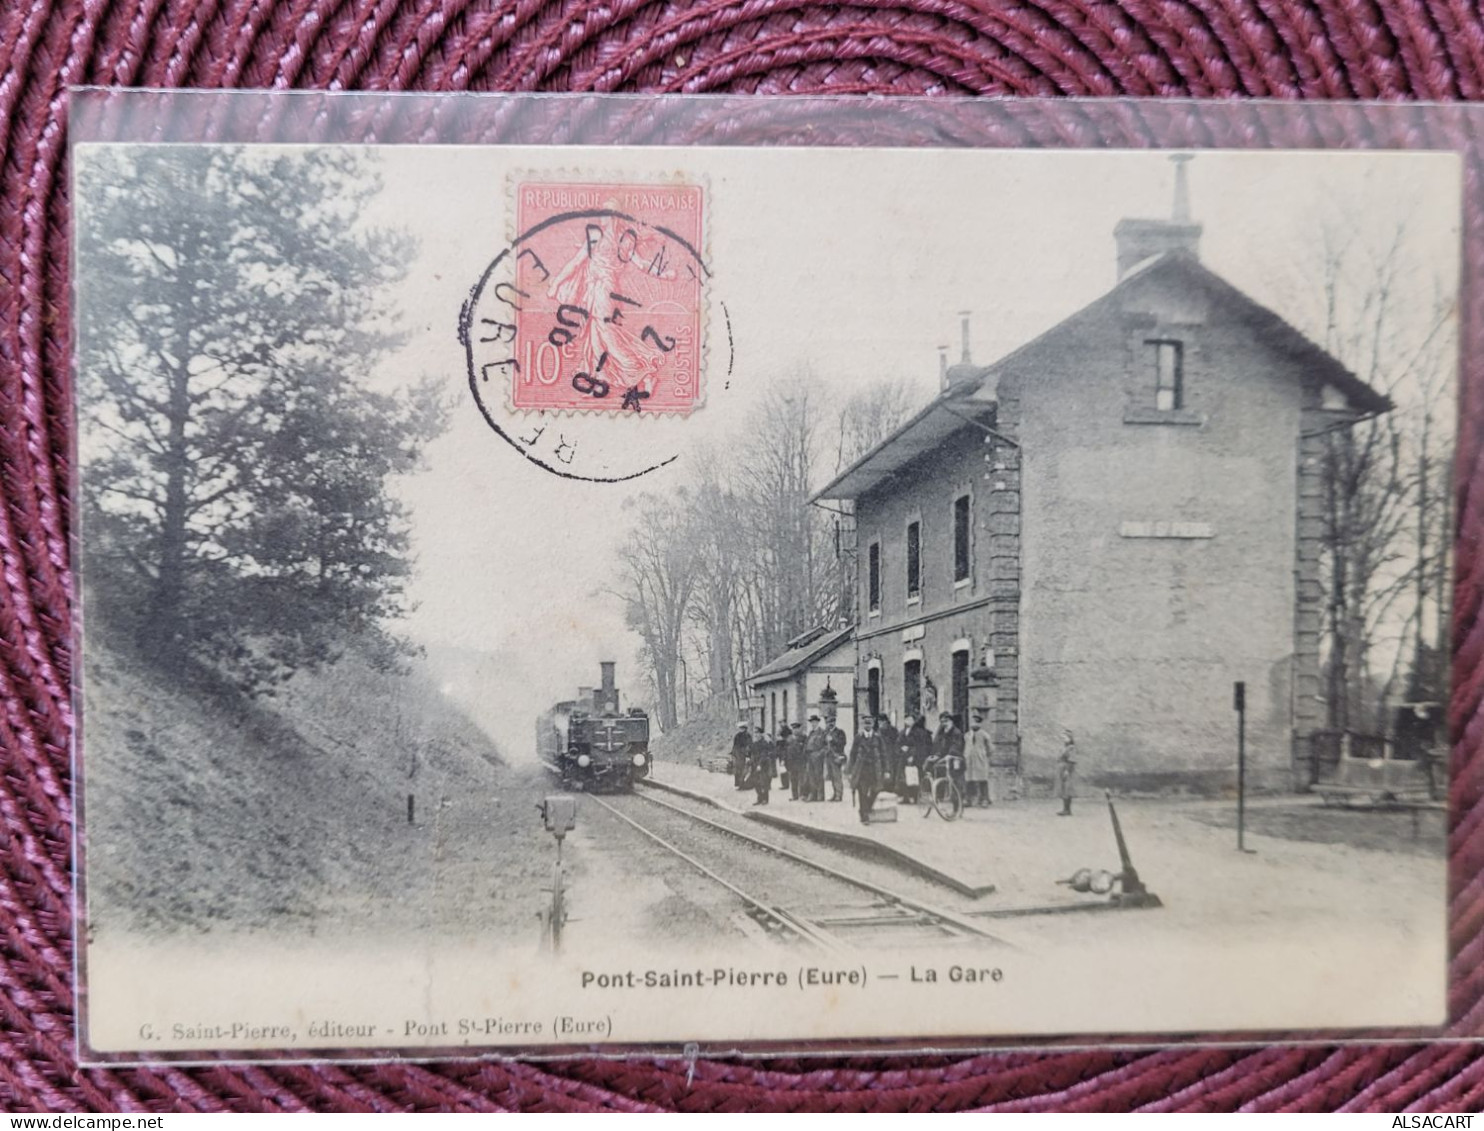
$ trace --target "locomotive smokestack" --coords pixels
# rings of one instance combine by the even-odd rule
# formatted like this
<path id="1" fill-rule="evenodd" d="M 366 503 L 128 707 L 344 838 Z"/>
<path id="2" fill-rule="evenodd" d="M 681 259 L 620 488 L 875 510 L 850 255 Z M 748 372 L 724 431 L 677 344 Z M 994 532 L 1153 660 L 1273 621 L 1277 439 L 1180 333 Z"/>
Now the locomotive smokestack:
<path id="1" fill-rule="evenodd" d="M 615 684 L 615 671 L 616 663 L 612 661 L 602 661 L 600 665 L 601 672 L 600 709 L 618 714 L 618 691 Z"/>

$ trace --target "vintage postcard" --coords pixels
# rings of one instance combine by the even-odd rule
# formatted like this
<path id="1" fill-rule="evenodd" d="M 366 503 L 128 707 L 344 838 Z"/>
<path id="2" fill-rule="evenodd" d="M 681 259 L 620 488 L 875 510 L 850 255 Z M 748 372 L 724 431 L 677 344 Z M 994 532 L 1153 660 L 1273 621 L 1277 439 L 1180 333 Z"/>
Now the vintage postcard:
<path id="1" fill-rule="evenodd" d="M 87 1055 L 550 1052 L 604 1046 L 794 1047 L 869 1037 L 908 1042 L 1429 1027 L 1447 1021 L 1447 726 L 1462 167 L 1450 153 L 79 144 L 74 152 L 80 602 L 81 1020 Z"/>

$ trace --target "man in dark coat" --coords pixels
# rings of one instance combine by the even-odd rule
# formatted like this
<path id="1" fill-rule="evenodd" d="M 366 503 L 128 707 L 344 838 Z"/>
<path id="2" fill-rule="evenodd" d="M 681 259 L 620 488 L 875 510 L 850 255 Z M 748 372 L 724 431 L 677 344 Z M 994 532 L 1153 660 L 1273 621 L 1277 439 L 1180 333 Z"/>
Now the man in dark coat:
<path id="1" fill-rule="evenodd" d="M 898 770 L 901 737 L 887 715 L 879 714 L 875 716 L 876 724 L 876 732 L 881 741 L 885 756 L 883 771 L 882 791 L 900 793 L 902 788 L 901 780 Z"/>
<path id="2" fill-rule="evenodd" d="M 1072 815 L 1072 805 L 1075 793 L 1075 779 L 1077 760 L 1077 750 L 1072 730 L 1064 730 L 1064 745 L 1058 763 L 1057 789 L 1064 806 L 1058 815 Z"/>
<path id="3" fill-rule="evenodd" d="M 831 714 L 826 718 L 824 728 L 828 749 L 825 762 L 826 773 L 831 789 L 831 802 L 843 801 L 844 789 L 842 774 L 847 758 L 848 735 L 837 724 L 835 715 Z"/>
<path id="4" fill-rule="evenodd" d="M 773 772 L 782 774 L 782 778 L 778 781 L 779 788 L 794 789 L 794 768 L 788 759 L 792 757 L 794 729 L 785 722 L 778 730 L 778 734 L 773 739 Z"/>
<path id="5" fill-rule="evenodd" d="M 750 746 L 750 779 L 756 795 L 755 805 L 767 805 L 772 781 L 776 773 L 776 758 L 775 745 L 763 729 L 759 726 L 757 736 Z"/>
<path id="6" fill-rule="evenodd" d="M 898 773 L 899 780 L 903 783 L 901 796 L 904 801 L 915 802 L 918 798 L 921 786 L 921 777 L 932 751 L 933 740 L 923 715 L 912 716 L 907 730 L 902 734 L 899 744 L 901 761 Z M 910 767 L 914 772 L 910 774 L 906 772 Z"/>
<path id="7" fill-rule="evenodd" d="M 791 800 L 799 800 L 803 794 L 805 770 L 803 751 L 803 736 L 799 727 L 792 727 L 785 723 L 780 728 L 778 734 L 777 751 L 782 760 L 788 779 L 788 786 Z"/>
<path id="8" fill-rule="evenodd" d="M 882 783 L 888 753 L 883 744 L 881 737 L 875 733 L 875 721 L 868 713 L 862 719 L 859 733 L 850 752 L 849 763 L 849 780 L 856 793 L 860 822 L 867 824 Z"/>
<path id="9" fill-rule="evenodd" d="M 962 793 L 965 787 L 964 775 L 965 767 L 965 741 L 963 731 L 958 728 L 951 713 L 944 710 L 940 715 L 939 730 L 934 738 L 932 752 L 935 760 L 949 759 L 941 767 L 948 772 Z"/>
<path id="10" fill-rule="evenodd" d="M 809 730 L 805 742 L 805 754 L 806 766 L 804 796 L 805 801 L 823 801 L 824 797 L 825 763 L 829 755 L 829 743 L 819 715 L 814 714 L 809 717 Z"/>
<path id="11" fill-rule="evenodd" d="M 733 739 L 730 756 L 735 788 L 740 790 L 747 788 L 749 768 L 749 749 L 751 742 L 746 721 L 737 723 L 738 729 Z"/>

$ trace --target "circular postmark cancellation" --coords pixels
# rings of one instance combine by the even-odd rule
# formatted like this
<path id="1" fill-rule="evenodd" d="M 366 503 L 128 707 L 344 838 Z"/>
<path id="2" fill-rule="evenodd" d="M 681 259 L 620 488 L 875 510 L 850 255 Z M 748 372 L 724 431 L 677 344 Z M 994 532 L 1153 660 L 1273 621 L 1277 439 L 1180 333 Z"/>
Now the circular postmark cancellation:
<path id="1" fill-rule="evenodd" d="M 601 482 L 631 479 L 674 461 L 682 438 L 675 428 L 703 402 L 709 272 L 702 255 L 705 235 L 705 195 L 701 185 L 520 181 L 514 191 L 515 239 L 496 257 L 472 289 L 462 311 L 459 330 L 466 350 L 470 391 L 490 427 L 535 464 L 563 477 Z"/>

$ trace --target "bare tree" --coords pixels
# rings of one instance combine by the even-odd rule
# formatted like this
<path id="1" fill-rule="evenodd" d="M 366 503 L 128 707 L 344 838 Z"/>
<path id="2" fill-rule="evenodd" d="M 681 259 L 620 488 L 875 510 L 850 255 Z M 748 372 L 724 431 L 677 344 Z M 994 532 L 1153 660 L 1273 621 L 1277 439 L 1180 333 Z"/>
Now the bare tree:
<path id="1" fill-rule="evenodd" d="M 624 605 L 627 623 L 643 640 L 643 653 L 654 687 L 658 724 L 667 731 L 676 725 L 679 715 L 680 672 L 684 663 L 683 638 L 699 572 L 691 551 L 693 537 L 688 525 L 693 513 L 685 492 L 675 501 L 647 493 L 629 505 L 635 509 L 635 523 L 619 551 L 621 589 L 617 593 Z"/>
<path id="2" fill-rule="evenodd" d="M 913 409 L 912 388 L 904 378 L 877 380 L 863 386 L 843 402 L 838 413 L 838 442 L 836 446 L 835 470 L 837 474 L 872 449 L 906 421 Z"/>
<path id="3" fill-rule="evenodd" d="M 823 436 L 821 407 L 818 394 L 805 372 L 775 383 L 751 415 L 733 472 L 740 513 L 753 544 L 755 599 L 759 613 L 757 638 L 751 641 L 753 665 L 780 652 L 790 638 L 839 614 L 837 567 L 832 544 L 832 531 L 823 514 L 807 505 L 820 465 Z"/>
<path id="4" fill-rule="evenodd" d="M 913 397 L 909 383 L 902 378 L 874 381 L 853 393 L 840 407 L 838 421 L 838 441 L 836 449 L 836 474 L 869 452 L 906 422 L 913 409 Z M 833 543 L 838 565 L 840 617 L 851 620 L 856 617 L 859 563 L 853 503 L 826 507 L 831 517 Z"/>
<path id="5" fill-rule="evenodd" d="M 645 495 L 635 506 L 635 523 L 620 553 L 623 599 L 630 625 L 640 634 L 661 726 L 670 727 L 694 705 L 734 697 L 746 674 L 779 654 L 800 633 L 850 614 L 853 578 L 852 530 L 842 525 L 850 515 L 809 506 L 809 495 L 819 486 L 832 460 L 836 468 L 867 450 L 897 427 L 909 411 L 908 389 L 903 382 L 882 382 L 862 388 L 829 420 L 807 372 L 774 382 L 727 449 L 701 455 L 702 476 L 694 489 L 668 501 Z"/>
<path id="6" fill-rule="evenodd" d="M 1393 409 L 1329 430 L 1325 437 L 1325 495 L 1322 576 L 1326 605 L 1324 652 L 1328 725 L 1332 728 L 1382 729 L 1400 682 L 1427 696 L 1442 695 L 1442 687 L 1420 687 L 1418 677 L 1429 656 L 1446 652 L 1449 588 L 1447 581 L 1453 517 L 1451 473 L 1453 454 L 1451 398 L 1455 309 L 1430 264 L 1420 261 L 1405 220 L 1378 234 L 1357 221 L 1342 204 L 1316 228 L 1318 274 L 1293 288 L 1293 294 L 1314 299 L 1293 304 L 1299 326 L 1361 379 L 1394 401 Z"/>
<path id="7" fill-rule="evenodd" d="M 694 495 L 689 525 L 695 568 L 698 576 L 696 596 L 689 613 L 697 629 L 695 650 L 706 674 L 704 699 L 733 696 L 739 681 L 736 640 L 740 622 L 740 603 L 748 574 L 749 539 L 737 520 L 738 501 L 735 493 L 722 477 L 723 464 L 713 455 L 699 460 L 705 470 Z"/>

